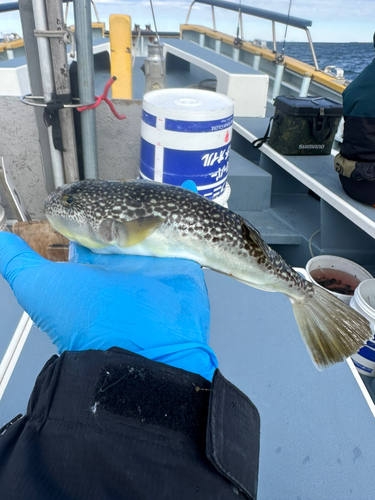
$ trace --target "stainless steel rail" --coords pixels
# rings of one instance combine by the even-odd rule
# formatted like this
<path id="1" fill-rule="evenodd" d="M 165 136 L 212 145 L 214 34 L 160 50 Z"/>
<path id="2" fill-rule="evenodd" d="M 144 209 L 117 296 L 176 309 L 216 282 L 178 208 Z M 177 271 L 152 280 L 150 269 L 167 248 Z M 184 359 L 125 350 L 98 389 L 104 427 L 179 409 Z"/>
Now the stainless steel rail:
<path id="1" fill-rule="evenodd" d="M 239 12 L 239 16 L 241 27 L 242 37 L 243 35 L 242 18 L 242 14 L 245 14 L 272 21 L 272 29 L 273 49 L 276 53 L 276 46 L 275 23 L 279 23 L 297 28 L 305 31 L 310 48 L 314 63 L 315 69 L 319 71 L 319 68 L 314 48 L 308 27 L 312 25 L 312 21 L 294 17 L 257 8 L 231 2 L 219 0 L 194 0 L 189 8 L 185 24 L 188 24 L 191 11 L 195 3 L 204 4 L 208 5 L 212 7 L 213 25 L 213 29 L 216 30 L 216 24 L 214 14 L 214 7 L 222 8 L 228 10 Z"/>
<path id="2" fill-rule="evenodd" d="M 0 13 L 3 12 L 9 12 L 19 10 L 19 3 L 17 2 L 6 2 L 8 3 L 0 4 Z M 63 3 L 73 2 L 73 0 L 62 0 Z"/>

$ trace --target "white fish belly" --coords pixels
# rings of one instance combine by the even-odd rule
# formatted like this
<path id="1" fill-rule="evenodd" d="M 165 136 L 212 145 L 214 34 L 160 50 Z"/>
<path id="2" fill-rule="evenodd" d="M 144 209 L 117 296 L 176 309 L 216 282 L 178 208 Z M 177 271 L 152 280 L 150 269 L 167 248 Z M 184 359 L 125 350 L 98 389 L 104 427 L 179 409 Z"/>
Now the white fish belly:
<path id="1" fill-rule="evenodd" d="M 92 248 L 92 252 L 104 254 L 116 254 L 158 257 L 181 258 L 195 261 L 203 267 L 209 268 L 234 278 L 248 285 L 267 291 L 284 291 L 279 278 L 272 274 L 262 265 L 257 263 L 256 258 L 252 258 L 249 254 L 238 255 L 237 251 L 231 244 L 207 244 L 203 241 L 190 237 L 184 237 L 177 231 L 158 230 L 143 241 L 133 246 L 125 247 L 110 245 L 103 248 Z"/>

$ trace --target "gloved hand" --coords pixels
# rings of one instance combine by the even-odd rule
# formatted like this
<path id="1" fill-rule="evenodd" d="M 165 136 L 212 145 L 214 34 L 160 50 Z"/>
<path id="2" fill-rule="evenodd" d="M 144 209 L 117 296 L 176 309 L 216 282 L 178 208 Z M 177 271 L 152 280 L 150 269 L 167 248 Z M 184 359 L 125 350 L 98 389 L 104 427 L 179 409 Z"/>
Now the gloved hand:
<path id="1" fill-rule="evenodd" d="M 114 345 L 162 362 L 200 374 L 210 380 L 217 365 L 217 359 L 208 344 L 210 315 L 207 291 L 202 270 L 198 264 L 190 260 L 116 255 L 98 255 L 85 248 L 73 244 L 70 263 L 53 263 L 36 254 L 20 237 L 0 231 L 0 272 L 9 283 L 18 301 L 40 329 L 48 334 L 60 353 L 66 350 L 108 349 Z"/>

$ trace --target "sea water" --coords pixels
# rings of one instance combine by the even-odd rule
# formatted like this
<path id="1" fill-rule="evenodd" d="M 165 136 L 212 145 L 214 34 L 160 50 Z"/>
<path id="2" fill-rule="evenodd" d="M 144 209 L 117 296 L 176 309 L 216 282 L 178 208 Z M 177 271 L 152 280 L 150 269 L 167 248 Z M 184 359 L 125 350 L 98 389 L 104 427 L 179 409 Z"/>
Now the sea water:
<path id="1" fill-rule="evenodd" d="M 344 70 L 344 76 L 346 80 L 353 80 L 367 65 L 371 63 L 375 55 L 374 48 L 372 43 L 314 43 L 314 47 L 319 67 L 322 71 L 327 66 L 335 66 Z M 307 42 L 285 42 L 284 54 L 309 64 L 314 65 L 309 45 Z M 282 52 L 283 42 L 277 42 L 277 48 L 278 52 Z M 267 42 L 268 47 L 272 48 L 272 42 Z"/>

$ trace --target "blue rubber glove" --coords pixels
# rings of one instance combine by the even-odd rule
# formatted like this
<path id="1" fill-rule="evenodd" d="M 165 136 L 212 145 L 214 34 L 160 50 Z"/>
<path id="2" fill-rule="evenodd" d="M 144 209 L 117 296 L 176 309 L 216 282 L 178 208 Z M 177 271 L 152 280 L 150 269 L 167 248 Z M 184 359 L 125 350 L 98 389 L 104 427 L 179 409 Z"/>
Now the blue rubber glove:
<path id="1" fill-rule="evenodd" d="M 208 296 L 202 270 L 198 264 L 190 260 L 116 255 L 98 255 L 85 248 L 73 244 L 70 263 L 53 263 L 36 254 L 20 237 L 0 231 L 0 272 L 9 283 L 18 301 L 40 329 L 48 334 L 60 353 L 67 350 L 107 349 L 114 346 L 123 348 L 157 361 L 197 373 L 210 380 L 218 363 L 215 355 L 208 345 L 210 316 Z"/>

